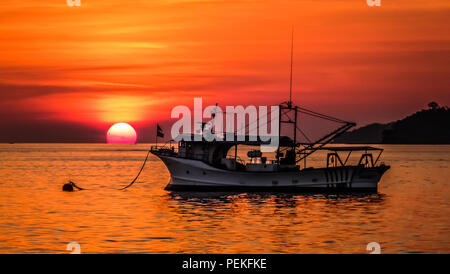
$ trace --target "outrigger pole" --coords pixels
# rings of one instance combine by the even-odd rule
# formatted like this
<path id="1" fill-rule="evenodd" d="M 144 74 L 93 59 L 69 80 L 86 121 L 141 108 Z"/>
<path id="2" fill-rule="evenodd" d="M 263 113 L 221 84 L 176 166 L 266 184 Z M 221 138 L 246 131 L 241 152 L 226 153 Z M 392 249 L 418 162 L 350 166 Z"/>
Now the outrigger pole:
<path id="1" fill-rule="evenodd" d="M 331 141 L 347 131 L 351 128 L 355 126 L 357 124 L 350 122 L 346 122 L 346 124 L 345 124 L 334 131 L 328 134 L 316 141 L 307 145 L 302 149 L 298 151 L 297 150 L 297 154 L 302 155 L 295 161 L 298 162 L 302 160 L 302 159 L 306 159 L 309 155 L 313 153 L 327 144 L 331 142 Z"/>

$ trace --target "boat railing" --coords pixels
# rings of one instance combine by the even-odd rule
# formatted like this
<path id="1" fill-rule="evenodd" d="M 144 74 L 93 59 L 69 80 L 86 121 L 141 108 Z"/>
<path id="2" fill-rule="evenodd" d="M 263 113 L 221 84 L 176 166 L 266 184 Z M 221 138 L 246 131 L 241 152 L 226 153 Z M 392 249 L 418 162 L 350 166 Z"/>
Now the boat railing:
<path id="1" fill-rule="evenodd" d="M 168 145 L 164 144 L 165 145 L 159 145 L 151 146 L 151 152 L 156 152 L 163 155 L 175 155 L 178 153 L 178 149 L 173 146 Z"/>

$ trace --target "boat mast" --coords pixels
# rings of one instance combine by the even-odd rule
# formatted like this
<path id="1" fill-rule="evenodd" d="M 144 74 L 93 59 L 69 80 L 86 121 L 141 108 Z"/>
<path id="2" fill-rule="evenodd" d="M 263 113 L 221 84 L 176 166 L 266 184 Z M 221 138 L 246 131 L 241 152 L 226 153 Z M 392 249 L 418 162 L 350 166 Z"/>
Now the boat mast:
<path id="1" fill-rule="evenodd" d="M 293 43 L 294 35 L 293 37 L 294 32 L 294 28 L 292 26 L 291 41 L 291 51 L 290 74 L 290 93 L 288 106 L 291 107 L 292 105 L 292 91 L 293 69 Z"/>
<path id="2" fill-rule="evenodd" d="M 291 124 L 293 127 L 293 140 L 291 149 L 297 156 L 295 162 L 297 163 L 304 159 L 304 168 L 306 168 L 306 158 L 310 155 L 330 142 L 337 137 L 356 125 L 355 123 L 346 121 L 330 116 L 318 113 L 298 106 L 294 106 L 292 101 L 293 79 L 293 49 L 294 29 L 292 26 L 291 39 L 290 66 L 289 99 L 289 101 L 281 103 L 279 106 L 279 135 L 281 138 L 281 132 L 282 124 Z M 341 124 L 342 126 L 316 141 L 312 142 L 298 126 L 298 113 L 300 113 Z M 309 143 L 297 144 L 297 129 L 304 136 Z M 277 152 L 276 158 L 278 164 L 280 164 L 280 158 L 282 154 L 279 145 Z M 294 112 L 295 118 L 288 114 L 292 112 Z"/>
<path id="3" fill-rule="evenodd" d="M 293 105 L 292 100 L 293 78 L 293 47 L 294 29 L 292 26 L 291 37 L 291 41 L 290 64 L 290 69 L 289 92 L 289 101 L 284 103 L 280 104 L 279 113 L 279 135 L 281 138 L 281 128 L 283 123 L 290 124 L 293 126 L 293 140 L 292 149 L 295 153 L 296 149 L 297 125 L 297 107 Z M 280 151 L 280 147 L 278 147 L 277 154 L 277 161 L 280 165 L 280 158 L 281 154 Z M 292 114 L 290 115 L 291 111 L 293 111 L 295 116 L 292 121 Z M 283 120 L 283 116 L 286 116 L 286 120 Z"/>
<path id="4" fill-rule="evenodd" d="M 290 74 L 290 96 L 288 106 L 290 109 L 292 106 L 292 94 L 293 74 L 293 48 L 294 42 L 293 44 L 294 34 L 294 28 L 292 25 L 291 40 L 291 55 Z M 294 133 L 294 137 L 293 150 L 295 151 L 296 147 L 296 143 L 297 123 L 297 108 L 295 105 L 294 110 L 294 116 L 295 114 L 294 121 L 294 130 L 293 128 Z"/>

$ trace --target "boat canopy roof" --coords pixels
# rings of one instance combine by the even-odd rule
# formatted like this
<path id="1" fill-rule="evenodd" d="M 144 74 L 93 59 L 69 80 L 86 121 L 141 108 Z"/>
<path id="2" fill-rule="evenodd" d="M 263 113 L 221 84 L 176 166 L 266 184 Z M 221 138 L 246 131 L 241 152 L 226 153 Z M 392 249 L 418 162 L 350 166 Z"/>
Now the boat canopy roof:
<path id="1" fill-rule="evenodd" d="M 384 149 L 380 148 L 373 147 L 367 146 L 341 146 L 337 147 L 323 147 L 319 149 L 321 150 L 338 151 L 367 151 L 372 150 L 381 151 Z"/>
<path id="2" fill-rule="evenodd" d="M 238 135 L 234 135 L 233 141 L 229 141 L 224 137 L 222 141 L 215 140 L 211 141 L 207 141 L 202 135 L 196 134 L 180 134 L 179 137 L 183 139 L 179 142 L 192 143 L 204 143 L 205 145 L 209 143 L 217 145 L 217 144 L 230 145 L 237 145 L 235 144 L 241 145 L 258 146 L 262 144 L 270 144 L 270 138 L 269 136 L 265 138 L 260 136 L 254 136 L 244 135 L 246 136 Z M 279 143 L 280 147 L 290 147 L 294 146 L 294 141 L 290 137 L 286 136 L 280 136 Z"/>

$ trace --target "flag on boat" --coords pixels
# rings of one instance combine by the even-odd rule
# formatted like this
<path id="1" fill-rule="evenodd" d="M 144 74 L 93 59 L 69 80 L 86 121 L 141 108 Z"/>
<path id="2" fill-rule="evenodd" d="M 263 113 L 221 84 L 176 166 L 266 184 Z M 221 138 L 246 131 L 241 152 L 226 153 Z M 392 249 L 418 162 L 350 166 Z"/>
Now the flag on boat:
<path id="1" fill-rule="evenodd" d="M 164 136 L 164 134 L 161 127 L 160 128 L 159 124 L 157 124 L 157 135 L 156 133 L 157 137 L 159 137 L 163 138 Z"/>

